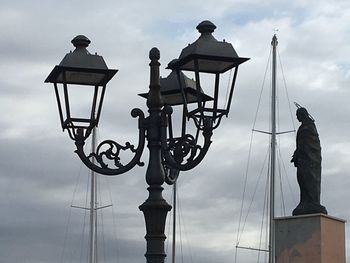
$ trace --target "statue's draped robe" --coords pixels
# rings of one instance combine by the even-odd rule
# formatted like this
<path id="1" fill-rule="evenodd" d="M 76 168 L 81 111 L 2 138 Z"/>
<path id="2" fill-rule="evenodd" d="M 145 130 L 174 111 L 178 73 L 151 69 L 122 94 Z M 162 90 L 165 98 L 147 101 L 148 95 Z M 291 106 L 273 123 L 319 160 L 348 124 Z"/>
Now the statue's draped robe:
<path id="1" fill-rule="evenodd" d="M 320 142 L 317 130 L 315 125 L 313 121 L 309 120 L 302 123 L 299 128 L 297 132 L 296 144 L 297 148 L 294 154 L 295 162 L 296 167 L 297 165 L 297 178 L 300 188 L 300 202 L 303 206 L 314 205 L 320 205 L 321 172 L 321 149 Z"/>

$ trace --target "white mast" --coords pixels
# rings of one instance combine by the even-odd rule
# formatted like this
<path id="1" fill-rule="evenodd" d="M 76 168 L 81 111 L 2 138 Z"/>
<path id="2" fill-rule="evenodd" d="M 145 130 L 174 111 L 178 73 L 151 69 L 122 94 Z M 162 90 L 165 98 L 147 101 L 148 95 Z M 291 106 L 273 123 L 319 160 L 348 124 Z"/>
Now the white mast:
<path id="1" fill-rule="evenodd" d="M 176 212 L 177 208 L 176 197 L 176 181 L 173 185 L 173 227 L 172 232 L 173 230 L 172 243 L 172 263 L 175 263 L 176 247 Z"/>
<path id="2" fill-rule="evenodd" d="M 272 48 L 272 88 L 271 111 L 271 148 L 270 163 L 271 161 L 270 170 L 270 216 L 269 221 L 270 219 L 269 244 L 269 263 L 275 263 L 275 225 L 274 221 L 275 215 L 275 178 L 276 156 L 276 50 L 278 43 L 276 35 L 274 35 L 271 42 Z"/>
<path id="3" fill-rule="evenodd" d="M 90 240 L 89 263 L 97 263 L 97 206 L 97 192 L 96 175 L 94 171 L 90 170 L 91 179 L 90 198 Z M 92 152 L 95 152 L 96 144 L 96 128 L 94 128 L 92 132 Z M 92 158 L 92 163 L 95 163 L 95 158 Z"/>

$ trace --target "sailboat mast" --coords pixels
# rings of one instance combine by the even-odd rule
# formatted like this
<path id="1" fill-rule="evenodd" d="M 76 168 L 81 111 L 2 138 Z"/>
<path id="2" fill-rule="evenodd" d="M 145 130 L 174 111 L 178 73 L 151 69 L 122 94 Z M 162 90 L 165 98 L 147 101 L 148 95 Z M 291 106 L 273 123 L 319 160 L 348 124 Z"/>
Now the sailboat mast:
<path id="1" fill-rule="evenodd" d="M 274 35 L 271 42 L 272 48 L 272 88 L 271 111 L 271 141 L 270 176 L 270 216 L 269 221 L 270 219 L 269 244 L 269 263 L 275 263 L 275 226 L 274 222 L 275 214 L 275 178 L 276 156 L 276 50 L 278 43 L 276 35 Z"/>
<path id="2" fill-rule="evenodd" d="M 97 191 L 96 184 L 96 175 L 94 171 L 90 170 L 90 179 L 91 181 L 90 186 L 91 184 L 90 193 L 90 242 L 89 259 L 89 263 L 97 263 L 97 218 L 96 213 L 97 209 L 96 208 L 97 200 L 96 189 Z M 92 134 L 92 149 L 94 153 L 96 146 L 96 131 L 97 130 L 93 129 Z M 93 157 L 91 162 L 95 163 L 95 159 Z"/>
<path id="3" fill-rule="evenodd" d="M 172 232 L 173 230 L 172 241 L 172 263 L 175 263 L 176 249 L 176 212 L 177 208 L 176 195 L 176 181 L 173 185 L 173 227 Z"/>

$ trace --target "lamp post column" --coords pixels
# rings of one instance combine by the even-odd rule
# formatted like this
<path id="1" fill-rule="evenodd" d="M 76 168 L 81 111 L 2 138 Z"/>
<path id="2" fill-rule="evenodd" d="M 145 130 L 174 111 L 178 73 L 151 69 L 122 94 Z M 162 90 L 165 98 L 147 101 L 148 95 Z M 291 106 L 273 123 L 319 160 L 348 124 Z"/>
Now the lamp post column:
<path id="1" fill-rule="evenodd" d="M 148 199 L 138 208 L 143 212 L 146 226 L 146 234 L 145 238 L 147 243 L 147 250 L 145 255 L 147 263 L 163 263 L 166 256 L 164 249 L 164 244 L 166 237 L 164 233 L 167 213 L 171 210 L 171 207 L 162 196 L 163 186 L 165 176 L 161 156 L 161 140 L 160 136 L 161 122 L 161 109 L 163 104 L 160 92 L 159 76 L 159 62 L 160 54 L 158 48 L 153 48 L 150 52 L 150 87 L 147 103 L 149 111 L 149 115 L 147 119 L 147 137 L 149 152 L 149 161 L 146 176 L 146 181 L 149 186 L 148 188 L 149 194 Z"/>

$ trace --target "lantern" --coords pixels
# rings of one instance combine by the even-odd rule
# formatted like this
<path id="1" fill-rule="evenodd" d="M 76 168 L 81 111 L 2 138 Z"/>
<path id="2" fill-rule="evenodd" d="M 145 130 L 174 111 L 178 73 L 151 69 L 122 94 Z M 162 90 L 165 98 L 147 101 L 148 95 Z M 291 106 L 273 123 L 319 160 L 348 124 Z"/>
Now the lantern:
<path id="1" fill-rule="evenodd" d="M 90 54 L 86 48 L 90 43 L 89 39 L 81 34 L 71 41 L 75 47 L 74 51 L 67 54 L 63 59 L 60 64 L 55 66 L 45 81 L 54 84 L 60 119 L 63 130 L 67 129 L 71 138 L 76 139 L 78 129 L 83 130 L 83 136 L 85 140 L 88 137 L 94 127 L 98 126 L 104 96 L 107 84 L 118 70 L 108 69 L 108 68 L 102 56 Z M 71 110 L 72 103 L 71 92 L 74 86 L 80 86 L 84 89 L 89 89 L 92 95 L 91 102 L 88 113 L 84 116 L 76 116 Z M 87 91 L 85 90 L 80 93 L 82 97 Z"/>
<path id="2" fill-rule="evenodd" d="M 218 126 L 223 116 L 228 116 L 238 69 L 238 66 L 250 58 L 239 57 L 231 44 L 224 41 L 217 41 L 212 34 L 217 26 L 209 21 L 202 21 L 197 28 L 201 35 L 196 41 L 183 49 L 178 59 L 174 60 L 168 64 L 168 68 L 177 72 L 184 71 L 189 71 L 194 73 L 197 97 L 197 106 L 187 112 L 187 117 L 194 119 L 196 126 L 201 129 L 203 128 L 203 123 L 210 123 L 214 129 Z M 220 86 L 220 76 L 233 69 L 233 75 L 230 81 L 228 90 L 224 91 Z M 204 90 L 207 94 L 214 99 L 209 105 L 202 94 L 203 84 L 207 84 L 209 76 L 213 76 L 214 83 L 209 85 L 209 91 Z M 183 85 L 181 89 L 183 93 L 185 89 Z M 179 72 L 177 75 L 180 76 Z M 223 92 L 226 96 L 222 94 Z"/>

